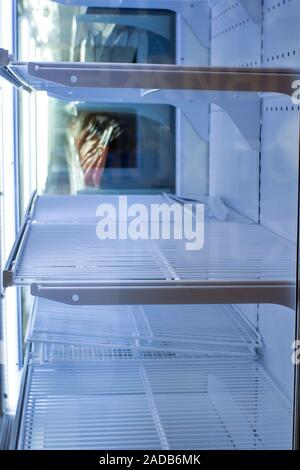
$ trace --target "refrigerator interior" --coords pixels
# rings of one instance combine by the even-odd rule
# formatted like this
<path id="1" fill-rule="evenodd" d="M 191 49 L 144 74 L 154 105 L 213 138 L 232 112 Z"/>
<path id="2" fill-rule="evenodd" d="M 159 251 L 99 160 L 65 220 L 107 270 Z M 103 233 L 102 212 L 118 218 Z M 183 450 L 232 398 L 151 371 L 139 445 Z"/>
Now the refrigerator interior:
<path id="1" fill-rule="evenodd" d="M 288 95 L 262 92 L 200 92 L 195 90 L 117 89 L 62 86 L 30 74 L 24 65 L 14 65 L 14 73 L 39 92 L 30 94 L 19 90 L 19 148 L 18 177 L 21 241 L 13 268 L 4 273 L 6 285 L 15 285 L 23 299 L 19 308 L 25 347 L 23 375 L 11 446 L 20 449 L 292 449 L 293 442 L 294 370 L 291 346 L 295 338 L 296 317 L 294 289 L 288 289 L 296 280 L 299 136 L 299 108 Z M 183 7 L 183 2 L 167 1 L 139 2 L 140 10 L 129 0 L 117 10 L 119 3 L 95 0 L 76 2 L 69 7 L 60 2 L 18 2 L 19 60 L 103 62 L 119 62 L 121 47 L 127 62 L 236 67 L 296 67 L 300 50 L 300 6 L 297 1 L 277 2 L 213 1 L 199 2 Z M 118 194 L 127 194 L 129 202 L 146 204 L 200 201 L 205 205 L 205 248 L 194 252 L 185 251 L 183 241 L 102 241 L 95 239 L 96 209 L 100 201 L 116 204 Z M 87 172 L 79 139 L 101 122 L 101 135 L 111 131 L 105 168 L 100 178 Z M 186 287 L 191 283 L 212 283 L 216 302 L 208 291 L 200 292 L 192 304 Z M 134 48 L 134 34 L 144 39 L 144 50 Z M 87 293 L 68 287 L 69 283 L 87 285 Z M 111 37 L 116 27 L 122 29 L 119 39 Z M 91 287 L 102 282 L 98 295 Z M 147 287 L 139 294 L 140 283 Z M 123 281 L 125 292 L 118 287 Z"/>

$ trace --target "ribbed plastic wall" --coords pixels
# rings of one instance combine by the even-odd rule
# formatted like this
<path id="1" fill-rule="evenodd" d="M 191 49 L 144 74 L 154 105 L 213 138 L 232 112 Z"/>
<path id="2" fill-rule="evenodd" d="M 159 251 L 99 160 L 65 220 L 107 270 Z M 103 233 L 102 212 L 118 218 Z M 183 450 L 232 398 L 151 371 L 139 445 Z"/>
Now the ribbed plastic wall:
<path id="1" fill-rule="evenodd" d="M 230 205 L 274 232 L 295 243 L 296 238 L 297 186 L 299 144 L 298 140 L 299 116 L 299 107 L 293 104 L 289 97 L 276 95 L 272 97 L 263 97 L 261 104 L 261 149 L 253 150 L 222 108 L 213 107 L 211 115 L 210 154 L 210 189 L 221 196 Z M 213 0 L 211 4 L 212 8 L 212 25 L 211 64 L 216 66 L 269 67 L 299 67 L 300 41 L 300 2 L 296 0 L 261 0 L 261 21 L 254 22 L 238 1 L 226 0 Z M 291 346 L 294 336 L 295 315 L 293 311 L 275 306 L 261 305 L 258 309 L 254 306 L 243 307 L 243 311 L 263 335 L 265 344 L 264 357 L 264 365 L 284 392 L 291 397 L 293 392 L 293 366 L 290 359 Z M 260 119 L 259 112 L 256 119 Z"/>

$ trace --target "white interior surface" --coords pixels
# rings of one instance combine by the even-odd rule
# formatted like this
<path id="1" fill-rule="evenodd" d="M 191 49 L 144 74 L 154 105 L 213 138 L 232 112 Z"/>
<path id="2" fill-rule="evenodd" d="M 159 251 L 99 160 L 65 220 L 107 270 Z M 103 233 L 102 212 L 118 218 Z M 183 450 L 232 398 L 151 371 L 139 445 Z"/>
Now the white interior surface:
<path id="1" fill-rule="evenodd" d="M 214 138 L 210 141 L 210 160 L 213 166 L 209 176 L 215 183 L 212 187 L 226 202 L 279 235 L 293 242 L 296 240 L 298 185 L 299 133 L 299 110 L 288 97 L 277 96 L 263 98 L 261 108 L 261 152 L 255 152 L 237 137 L 237 132 L 224 113 L 211 115 L 211 134 Z M 268 67 L 299 67 L 300 31 L 298 27 L 300 19 L 300 6 L 297 0 L 276 2 L 272 0 L 264 0 L 261 20 L 256 25 L 250 20 L 246 12 L 238 3 L 234 4 L 228 0 L 212 1 L 212 28 L 211 61 L 212 65 L 232 65 L 250 67 L 262 65 Z M 258 307 L 252 306 L 239 306 L 244 314 L 263 335 L 264 343 L 263 364 L 287 397 L 293 394 L 294 367 L 291 360 L 291 345 L 295 335 L 295 312 L 278 306 L 264 305 Z M 238 143 L 238 161 L 233 146 Z"/>
<path id="2" fill-rule="evenodd" d="M 292 355 L 294 351 L 292 347 L 295 337 L 295 315 L 293 310 L 275 305 L 267 305 L 259 305 L 258 324 L 258 329 L 262 336 L 264 344 L 261 358 L 263 366 L 268 370 L 273 379 L 290 400 L 293 400 L 294 388 L 294 372 L 293 368 Z"/>
<path id="3" fill-rule="evenodd" d="M 19 448 L 32 449 L 140 449 L 267 449 L 291 448 L 291 416 L 289 407 L 274 385 L 256 362 L 244 360 L 205 359 L 195 361 L 174 361 L 164 360 L 157 362 L 133 361 L 109 361 L 44 365 L 33 364 L 30 369 L 23 413 L 22 430 L 19 441 Z"/>
<path id="4" fill-rule="evenodd" d="M 208 142 L 206 142 L 201 138 L 184 113 L 178 110 L 177 115 L 177 171 L 176 178 L 177 182 L 176 189 L 177 194 L 184 197 L 195 197 L 208 194 L 208 148 L 209 150 Z M 186 161 L 190 161 L 187 166 Z"/>
<path id="5" fill-rule="evenodd" d="M 209 188 L 210 194 L 214 194 L 221 195 L 224 200 L 228 205 L 256 222 L 258 221 L 259 187 L 259 153 L 250 147 L 249 144 L 241 134 L 237 126 L 235 125 L 226 112 L 216 105 L 211 105 L 210 151 L 209 168 Z"/>

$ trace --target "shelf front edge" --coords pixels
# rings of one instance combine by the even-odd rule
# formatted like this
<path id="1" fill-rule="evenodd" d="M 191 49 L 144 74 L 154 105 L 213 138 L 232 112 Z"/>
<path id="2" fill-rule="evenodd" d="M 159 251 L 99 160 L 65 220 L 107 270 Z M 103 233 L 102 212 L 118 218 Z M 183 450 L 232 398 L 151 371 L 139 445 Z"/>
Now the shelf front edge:
<path id="1" fill-rule="evenodd" d="M 264 303 L 281 305 L 291 308 L 295 308 L 295 285 L 291 283 L 249 282 L 214 282 L 182 283 L 178 282 L 170 283 L 138 283 L 114 285 L 104 284 L 75 284 L 66 283 L 54 284 L 32 283 L 31 288 L 32 295 L 72 305 L 113 305 L 117 304 L 124 305 L 157 304 L 215 304 Z"/>

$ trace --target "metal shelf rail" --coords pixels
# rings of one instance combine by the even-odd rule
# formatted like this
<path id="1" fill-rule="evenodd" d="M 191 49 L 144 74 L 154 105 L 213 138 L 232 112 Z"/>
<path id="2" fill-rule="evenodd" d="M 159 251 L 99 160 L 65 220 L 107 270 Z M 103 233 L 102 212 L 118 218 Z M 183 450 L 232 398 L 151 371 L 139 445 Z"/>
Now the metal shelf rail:
<path id="1" fill-rule="evenodd" d="M 132 64 L 55 62 L 3 62 L 2 69 L 10 72 L 19 82 L 20 88 L 25 86 L 37 91 L 41 90 L 52 93 L 56 89 L 57 93 L 62 93 L 61 97 L 65 99 L 72 90 L 69 99 L 73 100 L 80 97 L 80 89 L 89 88 L 94 100 L 94 95 L 91 91 L 103 88 L 116 89 L 137 89 L 146 91 L 163 90 L 175 90 L 180 96 L 180 91 L 185 90 L 201 91 L 205 93 L 221 91 L 234 92 L 282 93 L 291 96 L 295 91 L 293 84 L 299 77 L 299 69 L 291 68 L 258 68 L 202 67 L 186 67 L 175 65 Z"/>
<path id="2" fill-rule="evenodd" d="M 14 285 L 31 285 L 31 291 L 33 295 L 74 305 L 101 305 L 180 304 L 271 303 L 280 304 L 293 308 L 295 291 L 295 245 L 252 222 L 232 217 L 224 221 L 206 217 L 204 247 L 198 251 L 186 251 L 185 240 L 99 240 L 96 235 L 96 208 L 100 202 L 114 202 L 114 196 L 69 196 L 53 197 L 41 196 L 34 198 L 4 271 L 4 286 Z M 142 201 L 146 204 L 163 201 L 167 204 L 172 204 L 172 198 L 160 196 L 128 196 L 128 203 Z"/>
<path id="3" fill-rule="evenodd" d="M 118 348 L 128 349 L 142 352 L 171 353 L 176 357 L 183 354 L 198 355 L 233 355 L 250 356 L 256 354 L 256 349 L 262 347 L 262 340 L 259 334 L 244 318 L 237 307 L 229 305 L 187 305 L 182 316 L 182 306 L 146 306 L 70 306 L 43 299 L 36 299 L 27 336 L 27 341 L 32 342 L 67 344 L 74 346 L 94 346 L 94 350 Z"/>
<path id="4" fill-rule="evenodd" d="M 116 360 L 84 362 L 57 362 L 53 364 L 40 364 L 30 359 L 23 391 L 23 406 L 20 412 L 20 425 L 17 430 L 15 446 L 20 449 L 209 449 L 289 449 L 291 445 L 292 414 L 289 405 L 273 383 L 256 361 L 239 358 L 204 358 L 198 360 L 122 361 Z"/>
<path id="5" fill-rule="evenodd" d="M 295 93 L 294 85 L 299 78 L 299 69 L 293 69 L 200 67 L 185 67 L 174 65 L 74 63 L 55 62 L 51 63 L 35 62 L 11 62 L 3 52 L 3 61 L 0 56 L 1 73 L 13 80 L 15 85 L 26 90 L 45 91 L 48 95 L 65 100 L 88 102 L 93 95 L 93 102 L 108 103 L 118 103 L 123 100 L 128 103 L 168 104 L 182 110 L 203 141 L 208 139 L 207 119 L 209 103 L 214 103 L 226 111 L 252 148 L 259 150 L 260 145 L 259 134 L 260 93 L 280 93 L 290 96 Z M 248 113 L 244 112 L 246 105 Z"/>

